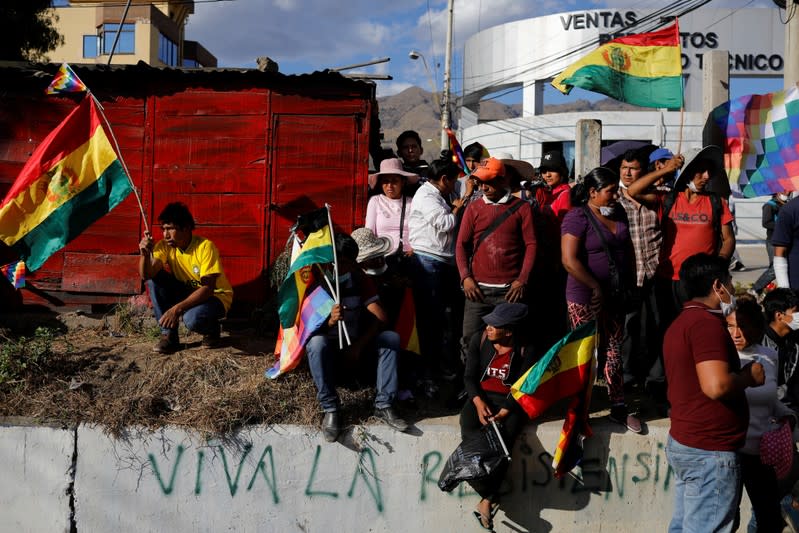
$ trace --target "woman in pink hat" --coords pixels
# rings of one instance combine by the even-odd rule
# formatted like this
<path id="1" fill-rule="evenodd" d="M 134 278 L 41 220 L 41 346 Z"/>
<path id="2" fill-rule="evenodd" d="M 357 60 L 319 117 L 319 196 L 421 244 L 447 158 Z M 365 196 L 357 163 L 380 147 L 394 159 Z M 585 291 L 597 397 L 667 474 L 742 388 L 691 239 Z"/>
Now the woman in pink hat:
<path id="1" fill-rule="evenodd" d="M 409 220 L 412 198 L 404 193 L 407 184 L 417 184 L 419 177 L 415 174 L 403 170 L 401 161 L 395 157 L 383 160 L 380 164 L 380 171 L 369 176 L 369 182 L 370 188 L 380 191 L 368 201 L 366 214 L 365 227 L 370 229 L 379 237 L 386 237 L 391 240 L 395 251 L 393 255 L 410 255 L 412 251 L 409 236 Z M 392 261 L 388 260 L 390 269 Z"/>

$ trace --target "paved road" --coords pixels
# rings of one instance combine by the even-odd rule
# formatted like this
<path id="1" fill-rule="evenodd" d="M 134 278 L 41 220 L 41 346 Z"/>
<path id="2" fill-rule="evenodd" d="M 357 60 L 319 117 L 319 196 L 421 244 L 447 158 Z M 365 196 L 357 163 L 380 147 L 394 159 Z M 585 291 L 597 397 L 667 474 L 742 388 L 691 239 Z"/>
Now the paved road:
<path id="1" fill-rule="evenodd" d="M 739 283 L 747 288 L 757 279 L 768 266 L 768 258 L 764 244 L 744 244 L 737 247 L 738 252 L 741 260 L 746 267 L 746 271 L 737 272 L 733 272 L 733 282 Z"/>

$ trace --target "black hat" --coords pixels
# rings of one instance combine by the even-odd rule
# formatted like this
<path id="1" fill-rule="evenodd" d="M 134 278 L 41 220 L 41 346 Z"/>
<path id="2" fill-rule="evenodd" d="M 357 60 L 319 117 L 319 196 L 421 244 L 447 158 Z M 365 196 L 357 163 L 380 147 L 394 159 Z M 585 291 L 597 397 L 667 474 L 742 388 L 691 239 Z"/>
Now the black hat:
<path id="1" fill-rule="evenodd" d="M 559 172 L 563 178 L 568 177 L 569 172 L 567 164 L 563 154 L 559 151 L 548 151 L 542 156 L 539 171 L 542 172 L 547 169 Z"/>
<path id="2" fill-rule="evenodd" d="M 710 175 L 710 180 L 705 189 L 709 192 L 713 192 L 723 197 L 730 196 L 729 182 L 724 165 L 724 158 L 723 151 L 719 146 L 710 145 L 702 148 L 697 148 L 689 150 L 684 154 L 685 159 L 685 163 L 677 179 L 675 187 L 678 191 L 683 189 L 699 169 L 707 169 Z"/>
<path id="3" fill-rule="evenodd" d="M 521 303 L 500 303 L 494 308 L 492 312 L 483 317 L 483 321 L 488 325 L 495 327 L 517 326 L 528 314 L 528 305 Z"/>

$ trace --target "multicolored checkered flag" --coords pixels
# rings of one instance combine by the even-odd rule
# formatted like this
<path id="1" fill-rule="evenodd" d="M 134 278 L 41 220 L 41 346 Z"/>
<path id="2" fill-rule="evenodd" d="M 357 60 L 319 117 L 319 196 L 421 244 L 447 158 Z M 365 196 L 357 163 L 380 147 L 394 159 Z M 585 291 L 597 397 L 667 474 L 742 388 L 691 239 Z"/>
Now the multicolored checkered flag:
<path id="1" fill-rule="evenodd" d="M 77 75 L 67 63 L 63 63 L 60 67 L 46 91 L 48 95 L 61 93 L 84 92 L 88 90 L 87 86 L 83 83 Z"/>
<path id="2" fill-rule="evenodd" d="M 726 135 L 725 150 L 725 164 L 732 192 L 738 192 L 747 197 L 770 195 L 785 190 L 799 190 L 799 86 L 786 90 L 760 95 L 748 95 L 727 102 L 713 110 L 712 117 Z"/>
<path id="3" fill-rule="evenodd" d="M 20 260 L 4 265 L 0 266 L 0 273 L 1 277 L 5 277 L 12 285 L 16 289 L 25 287 L 25 275 L 26 269 L 24 261 Z"/>

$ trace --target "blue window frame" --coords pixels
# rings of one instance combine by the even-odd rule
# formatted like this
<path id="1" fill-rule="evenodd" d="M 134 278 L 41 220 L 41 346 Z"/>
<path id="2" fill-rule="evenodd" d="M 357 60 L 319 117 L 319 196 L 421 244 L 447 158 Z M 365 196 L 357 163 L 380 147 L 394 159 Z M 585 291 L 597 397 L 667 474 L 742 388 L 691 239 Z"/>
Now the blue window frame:
<path id="1" fill-rule="evenodd" d="M 101 26 L 100 33 L 101 49 L 103 54 L 110 54 L 113 47 L 117 32 L 118 30 L 120 35 L 114 54 L 131 54 L 135 53 L 135 23 L 125 23 L 119 31 L 120 24 L 106 23 Z"/>
<path id="2" fill-rule="evenodd" d="M 99 54 L 99 37 L 96 35 L 83 35 L 83 58 L 96 58 Z"/>
<path id="3" fill-rule="evenodd" d="M 161 62 L 169 66 L 179 66 L 178 49 L 178 45 L 173 41 L 159 32 L 159 44 L 158 57 Z"/>

